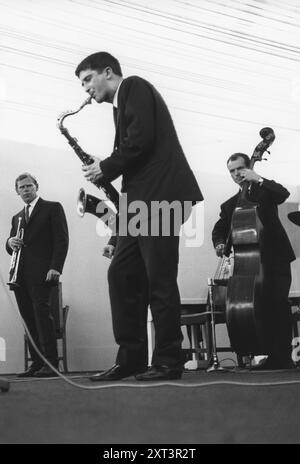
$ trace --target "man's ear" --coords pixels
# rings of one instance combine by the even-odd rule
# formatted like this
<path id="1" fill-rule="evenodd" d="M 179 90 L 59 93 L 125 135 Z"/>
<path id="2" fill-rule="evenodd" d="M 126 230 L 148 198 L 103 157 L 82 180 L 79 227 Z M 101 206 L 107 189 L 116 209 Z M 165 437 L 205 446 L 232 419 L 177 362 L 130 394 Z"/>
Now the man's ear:
<path id="1" fill-rule="evenodd" d="M 107 79 L 111 79 L 113 76 L 113 71 L 111 67 L 106 67 L 105 70 Z"/>

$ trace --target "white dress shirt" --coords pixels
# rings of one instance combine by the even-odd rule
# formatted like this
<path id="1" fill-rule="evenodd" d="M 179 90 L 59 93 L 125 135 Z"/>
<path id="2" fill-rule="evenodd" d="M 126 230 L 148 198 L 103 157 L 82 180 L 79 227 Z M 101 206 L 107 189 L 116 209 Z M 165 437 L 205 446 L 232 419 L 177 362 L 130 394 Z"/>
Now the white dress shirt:
<path id="1" fill-rule="evenodd" d="M 120 87 L 123 81 L 123 79 L 120 80 L 122 81 L 120 81 L 114 96 L 113 101 L 113 107 L 118 108 L 118 95 Z"/>

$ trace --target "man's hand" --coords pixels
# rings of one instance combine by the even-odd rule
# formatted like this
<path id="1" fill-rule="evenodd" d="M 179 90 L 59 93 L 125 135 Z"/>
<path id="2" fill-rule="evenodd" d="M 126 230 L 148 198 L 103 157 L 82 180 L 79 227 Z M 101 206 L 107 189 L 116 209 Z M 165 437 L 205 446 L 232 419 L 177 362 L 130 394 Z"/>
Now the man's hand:
<path id="1" fill-rule="evenodd" d="M 103 256 L 104 256 L 110 259 L 112 258 L 114 254 L 115 248 L 113 245 L 106 245 L 103 249 L 103 254 L 102 252 Z"/>
<path id="2" fill-rule="evenodd" d="M 50 269 L 47 274 L 46 279 L 47 282 L 51 282 L 53 283 L 58 282 L 60 275 L 61 274 L 57 271 L 53 269 Z"/>
<path id="3" fill-rule="evenodd" d="M 11 237 L 8 241 L 8 245 L 15 251 L 16 251 L 21 247 L 23 246 L 23 240 L 19 238 L 15 237 Z"/>
<path id="4" fill-rule="evenodd" d="M 85 178 L 89 181 L 93 182 L 97 180 L 102 172 L 100 168 L 100 165 L 101 159 L 93 156 L 90 157 L 93 158 L 94 162 L 91 164 L 82 166 L 82 169 L 84 173 Z"/>
<path id="5" fill-rule="evenodd" d="M 219 257 L 223 257 L 225 248 L 225 244 L 219 244 L 215 247 L 216 255 Z"/>
<path id="6" fill-rule="evenodd" d="M 243 179 L 245 181 L 251 182 L 258 183 L 261 178 L 256 172 L 250 169 L 245 168 L 240 171 L 240 175 Z"/>

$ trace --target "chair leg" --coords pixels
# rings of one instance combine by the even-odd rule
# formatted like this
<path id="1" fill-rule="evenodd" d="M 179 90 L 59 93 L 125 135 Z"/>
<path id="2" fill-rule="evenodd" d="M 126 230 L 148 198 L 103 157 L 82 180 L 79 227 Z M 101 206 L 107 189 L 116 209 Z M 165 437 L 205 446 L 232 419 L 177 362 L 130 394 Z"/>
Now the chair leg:
<path id="1" fill-rule="evenodd" d="M 204 329 L 205 341 L 207 357 L 208 364 L 210 365 L 212 360 L 212 338 L 211 327 L 211 323 L 210 321 L 206 321 L 204 325 Z"/>
<path id="2" fill-rule="evenodd" d="M 239 368 L 243 368 L 247 365 L 246 364 L 244 360 L 243 356 L 237 353 L 237 355 L 236 353 L 238 366 Z"/>
<path id="3" fill-rule="evenodd" d="M 69 372 L 68 371 L 67 354 L 67 350 L 66 331 L 66 326 L 67 318 L 69 310 L 69 306 L 68 305 L 64 307 L 63 308 L 63 322 L 62 341 L 62 352 L 63 360 L 62 358 L 63 364 L 63 368 L 65 373 Z"/>
<path id="4" fill-rule="evenodd" d="M 299 337 L 298 322 L 297 315 L 296 318 L 294 314 L 292 325 L 293 325 L 293 336 L 294 338 Z"/>
<path id="5" fill-rule="evenodd" d="M 68 372 L 67 355 L 67 349 L 66 338 L 66 334 L 65 332 L 63 333 L 62 342 L 63 360 L 63 364 L 64 372 L 66 373 Z"/>
<path id="6" fill-rule="evenodd" d="M 190 328 L 190 346 L 192 350 L 192 360 L 187 361 L 184 366 L 186 370 L 195 370 L 199 368 L 199 353 L 198 353 L 194 350 L 197 349 L 199 345 L 198 329 L 198 325 L 191 325 Z"/>
<path id="7" fill-rule="evenodd" d="M 24 362 L 25 372 L 28 368 L 28 343 L 26 335 L 24 335 Z"/>

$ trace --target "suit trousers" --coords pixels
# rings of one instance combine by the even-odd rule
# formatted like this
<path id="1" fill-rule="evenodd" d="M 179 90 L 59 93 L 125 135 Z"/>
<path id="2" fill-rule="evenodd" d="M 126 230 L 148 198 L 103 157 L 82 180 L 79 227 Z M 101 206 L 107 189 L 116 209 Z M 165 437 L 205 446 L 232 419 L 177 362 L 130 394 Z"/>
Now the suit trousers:
<path id="1" fill-rule="evenodd" d="M 117 363 L 129 369 L 147 367 L 147 314 L 148 304 L 150 305 L 155 331 L 155 346 L 152 358 L 152 365 L 182 366 L 181 345 L 183 339 L 180 326 L 180 297 L 177 283 L 179 247 L 179 236 L 119 236 L 115 254 L 108 271 L 108 277 L 114 335 L 119 348 L 117 356 Z"/>
<path id="2" fill-rule="evenodd" d="M 20 287 L 14 290 L 20 313 L 28 329 L 33 340 L 37 347 L 49 362 L 56 367 L 58 366 L 58 357 L 54 318 L 51 312 L 50 301 L 50 297 L 51 287 L 45 283 L 34 284 L 29 282 L 24 279 L 20 279 Z M 43 361 L 37 353 L 29 339 L 29 350 L 33 363 L 43 365 Z"/>
<path id="3" fill-rule="evenodd" d="M 265 285 L 264 288 L 264 316 L 265 332 L 267 335 L 267 340 L 268 354 L 277 360 L 284 362 L 291 358 L 292 342 L 292 321 L 290 304 L 288 298 L 291 282 L 291 274 L 290 263 L 283 262 L 281 263 L 264 264 Z"/>

